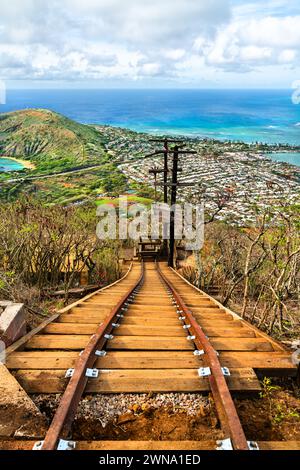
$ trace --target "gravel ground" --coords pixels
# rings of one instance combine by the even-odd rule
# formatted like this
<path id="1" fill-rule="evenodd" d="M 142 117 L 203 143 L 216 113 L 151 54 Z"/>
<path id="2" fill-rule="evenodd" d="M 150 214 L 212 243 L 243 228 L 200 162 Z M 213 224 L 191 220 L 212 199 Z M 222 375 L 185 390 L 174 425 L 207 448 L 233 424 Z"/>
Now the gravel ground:
<path id="1" fill-rule="evenodd" d="M 200 414 L 206 415 L 211 406 L 208 397 L 197 393 L 168 393 L 156 394 L 122 394 L 90 395 L 83 398 L 79 405 L 76 417 L 96 420 L 100 422 L 104 428 L 111 422 L 123 415 L 128 414 L 138 415 L 151 409 L 167 409 L 171 413 L 185 413 L 191 417 Z M 48 416 L 46 417 L 51 417 L 55 411 L 60 399 L 60 395 L 35 395 L 33 399 L 38 408 Z"/>

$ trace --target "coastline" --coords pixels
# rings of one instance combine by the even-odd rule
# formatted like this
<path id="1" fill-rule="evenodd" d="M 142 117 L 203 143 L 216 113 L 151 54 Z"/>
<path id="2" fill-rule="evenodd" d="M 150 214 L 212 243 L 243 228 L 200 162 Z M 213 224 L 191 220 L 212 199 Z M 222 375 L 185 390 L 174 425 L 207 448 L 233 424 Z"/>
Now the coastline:
<path id="1" fill-rule="evenodd" d="M 2 157 L 3 158 L 14 161 L 22 165 L 23 165 L 24 168 L 33 170 L 33 169 L 37 168 L 36 167 L 33 163 L 26 160 L 18 159 L 13 157 L 2 155 L 0 157 L 0 162 Z"/>

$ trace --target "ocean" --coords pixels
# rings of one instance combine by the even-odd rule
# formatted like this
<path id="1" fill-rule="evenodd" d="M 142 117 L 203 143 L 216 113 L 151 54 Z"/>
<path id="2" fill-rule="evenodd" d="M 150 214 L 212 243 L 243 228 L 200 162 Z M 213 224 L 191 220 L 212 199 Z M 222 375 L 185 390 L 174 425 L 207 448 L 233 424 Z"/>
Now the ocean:
<path id="1" fill-rule="evenodd" d="M 223 140 L 239 140 L 247 142 L 286 143 L 293 145 L 300 145 L 300 106 L 292 103 L 292 90 L 116 90 L 112 89 L 108 90 L 55 90 L 7 90 L 7 104 L 0 106 L 0 112 L 4 112 L 27 108 L 47 108 L 65 115 L 81 123 L 105 124 L 127 128 L 138 131 L 156 134 L 163 133 L 196 137 L 205 137 Z M 285 159 L 290 158 L 285 154 Z"/>
<path id="2" fill-rule="evenodd" d="M 20 163 L 6 158 L 1 158 L 0 156 L 0 172 L 6 172 L 22 170 L 24 168 L 23 164 Z"/>

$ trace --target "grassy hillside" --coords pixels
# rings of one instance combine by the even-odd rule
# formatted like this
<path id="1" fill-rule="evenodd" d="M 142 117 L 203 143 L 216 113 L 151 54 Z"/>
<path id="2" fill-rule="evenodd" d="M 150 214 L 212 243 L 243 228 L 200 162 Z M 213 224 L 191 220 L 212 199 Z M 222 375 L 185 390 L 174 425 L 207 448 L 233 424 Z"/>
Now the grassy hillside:
<path id="1" fill-rule="evenodd" d="M 0 115 L 0 156 L 9 156 L 34 162 L 40 172 L 63 169 L 81 166 L 97 163 L 101 163 L 102 159 L 105 155 L 102 134 L 93 127 L 80 124 L 52 111 L 39 109 L 29 109 Z"/>
<path id="2" fill-rule="evenodd" d="M 107 138 L 102 131 L 92 126 L 80 124 L 52 111 L 39 109 L 30 109 L 0 115 L 0 156 L 12 157 L 33 162 L 36 168 L 32 170 L 24 170 L 17 172 L 0 174 L 0 200 L 6 202 L 15 200 L 21 197 L 29 195 L 44 204 L 67 204 L 85 201 L 95 201 L 101 194 L 116 195 L 122 193 L 127 186 L 126 179 L 118 169 L 113 156 L 107 152 L 104 145 Z M 68 172 L 59 176 L 63 172 Z"/>

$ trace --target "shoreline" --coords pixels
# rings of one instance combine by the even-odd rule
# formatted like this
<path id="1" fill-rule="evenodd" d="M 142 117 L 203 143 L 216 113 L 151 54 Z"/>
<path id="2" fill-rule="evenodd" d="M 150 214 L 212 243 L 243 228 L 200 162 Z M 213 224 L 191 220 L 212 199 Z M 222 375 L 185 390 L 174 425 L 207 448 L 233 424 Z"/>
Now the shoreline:
<path id="1" fill-rule="evenodd" d="M 112 130 L 117 130 L 127 132 L 132 132 L 140 136 L 155 137 L 159 136 L 160 137 L 176 138 L 184 140 L 195 141 L 195 142 L 206 141 L 210 143 L 223 144 L 229 143 L 237 145 L 241 143 L 246 145 L 253 146 L 257 144 L 268 147 L 269 150 L 263 150 L 264 152 L 277 153 L 283 152 L 290 153 L 300 153 L 300 144 L 282 143 L 278 142 L 274 143 L 270 143 L 262 141 L 253 141 L 249 142 L 245 140 L 239 140 L 223 137 L 224 138 L 213 137 L 206 134 L 201 135 L 171 131 L 168 132 L 163 129 L 152 130 L 143 130 L 132 127 L 127 127 L 118 125 L 101 123 L 93 123 L 91 124 L 80 121 L 80 124 L 96 128 L 99 132 L 103 128 L 108 128 Z"/>
<path id="2" fill-rule="evenodd" d="M 36 167 L 33 163 L 26 160 L 18 159 L 13 157 L 2 155 L 0 156 L 0 160 L 1 162 L 1 158 L 5 158 L 5 159 L 14 161 L 21 164 L 26 169 L 32 169 L 30 170 L 36 169 Z"/>

